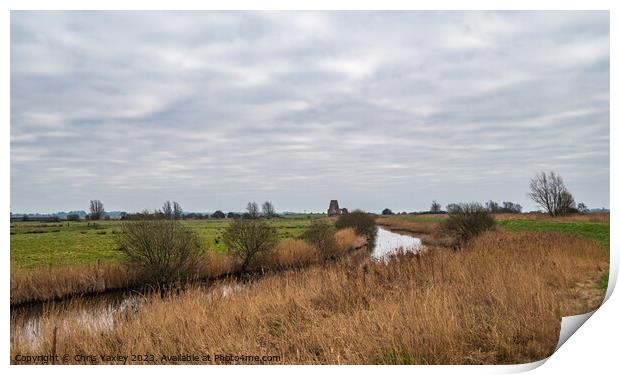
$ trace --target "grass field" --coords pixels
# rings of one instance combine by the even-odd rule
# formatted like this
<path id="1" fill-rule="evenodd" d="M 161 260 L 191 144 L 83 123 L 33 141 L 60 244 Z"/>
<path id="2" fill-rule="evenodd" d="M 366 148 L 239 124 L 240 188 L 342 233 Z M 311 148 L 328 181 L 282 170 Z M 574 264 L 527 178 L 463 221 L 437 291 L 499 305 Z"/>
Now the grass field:
<path id="1" fill-rule="evenodd" d="M 69 222 L 53 223 L 31 222 L 17 222 L 11 223 L 10 259 L 13 266 L 23 268 L 94 263 L 99 262 L 116 262 L 122 259 L 122 254 L 116 250 L 115 236 L 120 232 L 121 221 L 99 221 L 97 222 Z M 555 232 L 577 234 L 593 240 L 604 249 L 609 249 L 610 237 L 609 216 L 585 215 L 556 219 L 540 216 L 524 214 L 520 215 L 500 215 L 496 216 L 499 227 L 510 231 Z M 223 253 L 225 248 L 221 240 L 221 233 L 228 224 L 228 219 L 210 219 L 208 220 L 186 220 L 182 222 L 197 232 L 202 240 L 205 247 Z M 299 236 L 316 215 L 297 215 L 271 221 L 281 239 Z M 433 223 L 444 221 L 447 215 L 397 215 L 392 218 L 404 221 Z"/>
<path id="2" fill-rule="evenodd" d="M 66 352 L 70 363 L 84 363 L 74 358 L 76 353 L 153 353 L 154 359 L 138 359 L 136 363 L 160 363 L 161 356 L 182 353 L 250 353 L 254 355 L 276 355 L 283 364 L 502 364 L 533 362 L 551 355 L 557 343 L 562 316 L 580 314 L 597 307 L 602 300 L 602 292 L 589 299 L 597 278 L 608 266 L 608 255 L 591 241 L 581 237 L 559 233 L 494 231 L 485 234 L 467 244 L 463 251 L 433 251 L 420 256 L 406 254 L 385 262 L 366 262 L 348 258 L 272 274 L 247 283 L 226 280 L 206 288 L 198 287 L 162 298 L 155 296 L 144 298 L 136 309 L 112 311 L 111 324 L 86 324 L 82 318 L 86 301 L 78 299 L 63 307 L 46 310 L 40 319 L 35 343 L 19 330 L 20 324 L 11 324 L 11 361 L 19 354 Z"/>
<path id="3" fill-rule="evenodd" d="M 17 222 L 11 223 L 10 259 L 13 266 L 24 268 L 80 264 L 102 262 L 115 262 L 122 259 L 122 255 L 116 248 L 116 235 L 121 231 L 121 221 L 112 221 L 47 223 L 37 222 Z M 207 220 L 186 220 L 182 223 L 198 233 L 205 247 L 220 252 L 225 252 L 225 247 L 221 240 L 221 233 L 228 225 L 229 219 L 211 219 Z M 312 219 L 305 215 L 271 220 L 280 238 L 298 237 L 310 223 Z"/>
<path id="4" fill-rule="evenodd" d="M 609 250 L 610 246 L 610 232 L 609 215 L 577 215 L 560 218 L 552 218 L 542 215 L 520 214 L 497 214 L 496 219 L 499 227 L 514 232 L 526 231 L 535 232 L 555 232 L 576 234 L 593 240 L 600 246 L 605 249 Z M 394 220 L 400 220 L 414 222 L 441 222 L 445 220 L 447 215 L 438 214 L 436 215 L 402 215 L 394 216 Z"/>

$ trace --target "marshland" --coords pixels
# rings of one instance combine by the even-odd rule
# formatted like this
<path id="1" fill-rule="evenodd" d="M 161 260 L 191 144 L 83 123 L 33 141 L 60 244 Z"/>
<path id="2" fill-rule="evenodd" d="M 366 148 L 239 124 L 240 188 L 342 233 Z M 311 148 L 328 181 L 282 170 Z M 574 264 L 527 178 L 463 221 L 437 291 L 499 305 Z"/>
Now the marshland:
<path id="1" fill-rule="evenodd" d="M 59 11 L 10 11 L 10 61 L 10 135 L 10 161 L 5 186 L 10 185 L 10 364 L 522 364 L 548 358 L 556 349 L 563 317 L 589 312 L 601 305 L 609 283 L 610 249 L 610 11 L 596 11 Z"/>
<path id="2" fill-rule="evenodd" d="M 25 353 L 69 353 L 69 363 L 85 363 L 80 354 L 149 353 L 149 357 L 135 357 L 132 363 L 183 363 L 181 353 L 234 354 L 250 353 L 261 358 L 278 358 L 260 363 L 319 364 L 443 364 L 525 363 L 551 356 L 557 342 L 561 317 L 588 312 L 602 303 L 609 260 L 609 214 L 595 214 L 554 217 L 534 214 L 488 214 L 492 224 L 465 241 L 445 228 L 451 214 L 369 215 L 357 212 L 333 217 L 322 216 L 282 218 L 184 220 L 144 218 L 140 220 L 48 223 L 16 222 L 12 223 L 11 314 L 11 362 Z M 160 281 L 128 256 L 120 247 L 134 225 L 158 222 L 179 228 L 196 240 L 197 251 L 186 274 Z M 272 234 L 272 247 L 259 252 L 244 266 L 244 257 L 232 250 L 231 227 L 242 222 L 259 224 Z M 35 244 L 39 236 L 47 236 L 48 252 L 34 251 L 30 258 L 23 246 L 29 236 Z M 90 245 L 67 256 L 62 244 L 67 240 Z M 238 363 L 227 356 L 216 363 Z"/>

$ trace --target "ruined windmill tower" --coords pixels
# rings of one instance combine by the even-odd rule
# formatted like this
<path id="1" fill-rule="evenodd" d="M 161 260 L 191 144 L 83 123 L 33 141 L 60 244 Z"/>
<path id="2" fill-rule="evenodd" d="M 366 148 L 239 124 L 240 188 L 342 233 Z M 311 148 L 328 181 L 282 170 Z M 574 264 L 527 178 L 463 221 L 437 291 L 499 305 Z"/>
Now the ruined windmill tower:
<path id="1" fill-rule="evenodd" d="M 339 208 L 338 201 L 336 200 L 331 200 L 330 203 L 329 207 L 327 212 L 328 216 L 335 216 L 340 214 L 340 210 Z"/>

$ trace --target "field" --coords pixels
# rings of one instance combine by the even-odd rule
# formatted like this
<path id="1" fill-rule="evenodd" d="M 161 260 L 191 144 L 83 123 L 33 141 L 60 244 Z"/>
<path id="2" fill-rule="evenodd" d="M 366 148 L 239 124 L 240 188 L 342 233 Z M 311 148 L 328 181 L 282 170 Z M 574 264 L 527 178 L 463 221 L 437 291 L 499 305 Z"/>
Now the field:
<path id="1" fill-rule="evenodd" d="M 122 259 L 122 255 L 116 248 L 115 236 L 121 231 L 121 222 L 114 220 L 109 221 L 48 223 L 36 222 L 11 222 L 11 266 L 22 268 L 34 268 L 44 266 L 51 266 L 70 265 L 101 262 L 116 262 Z M 219 252 L 225 252 L 224 245 L 221 240 L 221 232 L 229 224 L 229 219 L 211 219 L 207 220 L 186 220 L 182 223 L 197 232 L 206 248 Z M 310 223 L 312 218 L 302 215 L 283 219 L 275 219 L 271 222 L 276 228 L 281 239 L 299 236 Z"/>
<path id="2" fill-rule="evenodd" d="M 586 238 L 559 233 L 495 231 L 482 235 L 460 252 L 438 251 L 421 256 L 402 255 L 389 261 L 367 263 L 344 258 L 337 262 L 290 270 L 243 284 L 228 281 L 205 288 L 191 288 L 184 292 L 163 298 L 146 298 L 137 309 L 114 312 L 112 326 L 88 325 L 68 317 L 82 314 L 83 304 L 79 300 L 61 308 L 50 308 L 40 322 L 40 337 L 35 352 L 68 354 L 72 363 L 85 363 L 74 359 L 76 353 L 150 353 L 153 357 L 143 357 L 130 363 L 162 363 L 162 358 L 181 353 L 266 355 L 279 360 L 265 363 L 312 364 L 502 364 L 531 362 L 550 356 L 556 345 L 562 316 L 584 313 L 601 304 L 602 293 L 592 294 L 597 278 L 608 266 L 607 253 Z M 26 337 L 13 331 L 11 335 L 11 354 L 32 353 L 33 347 Z M 188 363 L 175 358 L 172 363 Z"/>
<path id="3" fill-rule="evenodd" d="M 552 218 L 529 215 L 496 215 L 498 228 L 479 236 L 458 251 L 447 248 L 438 228 L 446 215 L 398 215 L 377 217 L 376 223 L 396 232 L 406 232 L 421 238 L 426 249 L 422 254 L 398 254 L 388 262 L 369 261 L 363 240 L 350 229 L 338 231 L 338 257 L 328 260 L 319 258 L 315 247 L 297 238 L 312 221 L 305 217 L 272 220 L 281 241 L 272 255 L 259 261 L 256 269 L 268 271 L 250 279 L 229 278 L 191 285 L 165 297 L 146 294 L 132 310 L 112 310 L 109 324 L 83 324 L 88 299 L 76 298 L 67 303 L 48 302 L 37 322 L 38 341 L 34 343 L 18 329 L 24 324 L 11 324 L 11 361 L 20 353 L 78 353 L 153 353 L 153 361 L 142 359 L 131 363 L 162 363 L 160 358 L 181 353 L 249 353 L 278 359 L 272 363 L 306 364 L 500 364 L 533 362 L 551 355 L 556 345 L 562 316 L 584 313 L 600 305 L 606 288 L 609 265 L 609 215 Z M 135 287 L 141 280 L 123 265 L 113 237 L 120 231 L 120 222 L 104 221 L 93 223 L 11 223 L 11 303 L 52 300 L 59 297 Z M 209 277 L 225 274 L 236 268 L 235 261 L 224 252 L 220 233 L 228 224 L 228 220 L 189 220 L 182 223 L 197 231 L 205 247 L 214 250 L 205 255 L 201 273 Z"/>
<path id="4" fill-rule="evenodd" d="M 538 214 L 496 214 L 496 220 L 499 227 L 511 231 L 517 232 L 521 231 L 540 232 L 554 232 L 576 234 L 593 240 L 604 249 L 609 250 L 610 242 L 610 218 L 609 214 L 576 215 L 564 217 L 551 218 L 546 215 Z M 407 222 L 418 223 L 440 223 L 446 219 L 447 215 L 443 214 L 431 215 L 400 215 L 383 217 L 383 219 L 393 223 L 399 223 L 400 225 L 407 226 Z M 413 228 L 421 228 L 420 224 L 413 224 Z M 431 224 L 426 226 L 434 227 Z"/>

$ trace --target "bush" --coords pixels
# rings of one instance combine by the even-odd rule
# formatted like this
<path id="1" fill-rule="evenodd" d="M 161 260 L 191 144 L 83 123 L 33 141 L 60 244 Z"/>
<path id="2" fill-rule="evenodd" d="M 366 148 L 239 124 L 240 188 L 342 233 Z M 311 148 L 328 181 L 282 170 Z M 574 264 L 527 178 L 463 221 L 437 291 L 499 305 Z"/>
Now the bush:
<path id="1" fill-rule="evenodd" d="M 302 235 L 302 238 L 315 246 L 322 258 L 329 258 L 335 256 L 338 249 L 335 237 L 335 228 L 324 220 L 314 220 Z"/>
<path id="2" fill-rule="evenodd" d="M 220 210 L 216 210 L 211 216 L 212 218 L 217 219 L 222 219 L 226 217 L 226 215 Z"/>
<path id="3" fill-rule="evenodd" d="M 196 269 L 202 250 L 199 239 L 196 233 L 175 220 L 167 219 L 154 220 L 146 219 L 147 220 L 126 221 L 121 224 L 122 231 L 118 237 L 119 249 L 126 255 L 131 266 L 137 267 L 148 281 L 157 284 L 164 284 L 190 278 L 196 275 Z"/>
<path id="4" fill-rule="evenodd" d="M 461 246 L 484 231 L 494 229 L 496 224 L 494 218 L 481 204 L 475 203 L 470 203 L 466 204 L 454 204 L 450 205 L 449 215 L 446 221 L 442 223 L 440 231 L 454 238 L 454 246 Z"/>
<path id="5" fill-rule="evenodd" d="M 233 254 L 241 259 L 241 263 L 240 272 L 246 272 L 252 260 L 257 254 L 270 252 L 278 242 L 276 229 L 270 225 L 265 221 L 259 220 L 239 219 L 235 219 L 223 233 L 223 240 Z"/>
<path id="6" fill-rule="evenodd" d="M 80 221 L 80 218 L 78 214 L 68 214 L 66 218 L 67 221 Z"/>
<path id="7" fill-rule="evenodd" d="M 337 229 L 350 228 L 354 229 L 357 235 L 366 236 L 370 244 L 374 244 L 377 232 L 377 228 L 372 216 L 362 211 L 357 210 L 350 213 L 344 214 L 339 216 L 335 224 Z"/>

